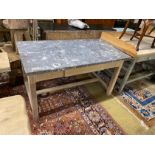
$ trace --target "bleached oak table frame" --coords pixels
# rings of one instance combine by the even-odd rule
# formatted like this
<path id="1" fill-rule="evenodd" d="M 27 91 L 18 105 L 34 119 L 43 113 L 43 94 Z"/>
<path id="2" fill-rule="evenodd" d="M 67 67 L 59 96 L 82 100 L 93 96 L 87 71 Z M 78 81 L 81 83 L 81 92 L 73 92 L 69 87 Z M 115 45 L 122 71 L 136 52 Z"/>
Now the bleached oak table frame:
<path id="1" fill-rule="evenodd" d="M 58 91 L 62 89 L 64 89 L 78 86 L 91 83 L 98 82 L 98 81 L 101 82 L 102 85 L 108 89 L 106 91 L 107 95 L 110 95 L 113 89 L 119 74 L 121 68 L 124 61 L 122 60 L 123 61 L 118 61 L 110 63 L 103 64 L 92 66 L 87 67 L 83 67 L 76 69 L 72 69 L 64 71 L 49 73 L 36 74 L 30 75 L 26 75 L 24 72 L 24 80 L 27 92 L 29 97 L 33 115 L 34 120 L 37 120 L 39 116 L 38 111 L 38 106 L 37 95 L 44 93 Z M 104 81 L 94 73 L 97 77 L 86 80 L 85 80 L 78 82 L 71 83 L 63 85 L 45 89 L 40 90 L 36 90 L 36 83 L 42 81 L 52 79 L 65 77 L 69 77 L 74 75 L 78 75 L 82 74 L 89 73 L 106 69 L 110 69 L 108 68 L 115 68 L 115 69 L 108 87 Z"/>

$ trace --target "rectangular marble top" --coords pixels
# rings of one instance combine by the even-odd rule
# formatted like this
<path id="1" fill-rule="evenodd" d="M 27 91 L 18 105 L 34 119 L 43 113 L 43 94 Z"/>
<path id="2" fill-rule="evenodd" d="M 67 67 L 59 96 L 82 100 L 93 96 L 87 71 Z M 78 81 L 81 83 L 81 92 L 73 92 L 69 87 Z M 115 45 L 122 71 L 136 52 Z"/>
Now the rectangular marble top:
<path id="1" fill-rule="evenodd" d="M 78 67 L 106 63 L 129 58 L 131 57 L 122 52 L 118 49 L 109 44 L 98 39 L 82 39 L 80 40 L 57 40 L 35 41 L 21 41 L 17 42 L 17 46 L 26 75 L 27 74 L 39 73 L 53 71 L 64 70 L 70 68 L 74 68 Z"/>

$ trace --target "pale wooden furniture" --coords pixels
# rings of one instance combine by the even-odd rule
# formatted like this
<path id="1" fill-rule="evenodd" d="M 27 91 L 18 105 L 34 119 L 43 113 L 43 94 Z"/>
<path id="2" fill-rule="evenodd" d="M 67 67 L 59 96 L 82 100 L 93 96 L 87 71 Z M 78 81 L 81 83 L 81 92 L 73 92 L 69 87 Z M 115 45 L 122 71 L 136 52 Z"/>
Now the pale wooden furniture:
<path id="1" fill-rule="evenodd" d="M 44 33 L 45 35 L 45 39 L 48 40 L 64 40 L 79 39 L 99 39 L 101 35 L 101 33 L 104 31 L 100 30 L 52 30 L 54 31 L 50 30 L 46 30 Z"/>
<path id="2" fill-rule="evenodd" d="M 7 53 L 8 57 L 8 61 L 10 64 L 10 69 L 11 67 L 9 74 L 10 74 L 9 79 L 11 80 L 9 80 L 11 85 L 15 85 L 16 81 L 18 76 L 22 76 L 21 67 L 20 58 L 16 50 L 13 49 L 13 45 L 11 44 L 4 44 L 6 45 L 2 45 L 4 46 L 0 48 L 2 52 L 3 51 L 5 53 Z M 19 30 L 21 31 L 16 31 L 14 34 L 14 39 L 15 43 L 18 41 L 28 40 L 32 40 L 31 39 L 29 32 L 30 31 L 23 30 Z"/>
<path id="3" fill-rule="evenodd" d="M 81 85 L 96 82 L 100 82 L 106 89 L 107 95 L 110 95 L 113 89 L 115 84 L 124 60 L 130 57 L 110 45 L 102 41 L 97 39 L 89 40 L 84 39 L 82 40 L 68 40 L 46 41 L 40 41 L 18 42 L 17 44 L 18 50 L 22 61 L 24 78 L 26 88 L 30 101 L 34 120 L 37 121 L 39 117 L 37 95 L 48 92 L 52 92 Z M 36 84 L 41 81 L 58 78 L 66 77 L 75 76 L 83 74 L 87 74 L 89 73 L 93 73 L 93 77 L 80 81 L 63 85 L 45 89 L 41 90 L 36 90 Z M 110 83 L 106 84 L 101 78 L 97 76 L 96 71 L 99 71 L 110 68 L 114 68 L 114 70 Z"/>
<path id="4" fill-rule="evenodd" d="M 9 97 L 1 98 L 0 101 L 0 135 L 26 135 L 31 134 L 30 126 L 28 116 L 26 111 L 26 107 L 24 98 L 22 96 L 18 95 Z"/>
<path id="5" fill-rule="evenodd" d="M 0 73 L 9 72 L 10 72 L 10 65 L 7 53 L 2 50 L 1 49 L 0 47 Z"/>
<path id="6" fill-rule="evenodd" d="M 0 48 L 0 85 L 6 83 L 8 83 L 9 79 L 8 76 L 8 72 L 9 74 L 11 70 L 10 66 L 10 63 L 8 58 L 8 54 L 1 49 L 3 48 Z"/>
<path id="7" fill-rule="evenodd" d="M 77 69 L 70 70 L 57 72 L 41 74 L 26 75 L 24 72 L 24 79 L 26 88 L 30 101 L 32 109 L 33 115 L 34 120 L 37 121 L 39 116 L 38 110 L 38 106 L 37 95 L 49 92 L 53 92 L 58 91 L 64 89 L 70 88 L 82 85 L 96 82 L 101 81 L 97 78 L 93 78 L 86 80 L 85 80 L 78 82 L 68 84 L 54 87 L 41 90 L 36 90 L 36 83 L 46 80 L 58 78 L 67 77 L 75 75 L 79 75 L 87 73 L 89 73 L 106 69 L 112 68 L 116 68 L 114 72 L 111 80 L 108 86 L 107 85 L 106 83 L 102 82 L 102 84 L 107 90 L 107 95 L 110 95 L 113 89 L 115 84 L 121 68 L 123 63 L 123 61 L 119 61 L 117 62 L 109 63 L 101 65 L 92 66 L 88 67 L 84 67 Z"/>
<path id="8" fill-rule="evenodd" d="M 32 36 L 32 40 L 39 40 L 40 35 L 43 35 L 42 34 L 42 32 L 41 32 L 40 33 L 39 35 L 39 31 L 41 31 L 41 29 L 40 27 L 39 29 L 39 22 L 45 22 L 49 21 L 53 23 L 54 21 L 51 19 L 47 20 L 49 19 L 33 19 L 32 21 L 32 25 L 30 29 L 33 29 L 31 30 Z M 52 30 L 52 27 L 51 28 Z"/>
<path id="9" fill-rule="evenodd" d="M 30 21 L 27 19 L 7 19 L 3 21 L 3 25 L 10 30 L 11 42 L 12 42 L 13 50 L 16 50 L 16 37 L 20 35 L 21 37 L 24 33 L 24 32 L 28 30 L 30 26 Z"/>
<path id="10" fill-rule="evenodd" d="M 121 70 L 125 72 L 125 74 L 123 78 L 118 78 L 118 83 L 120 84 L 119 93 L 121 93 L 125 86 L 130 83 L 141 79 L 146 78 L 155 74 L 155 69 L 145 71 L 140 73 L 132 74 L 134 68 L 136 64 L 136 63 L 150 61 L 150 60 L 154 60 L 155 62 L 155 50 L 154 48 L 150 48 L 150 43 L 152 40 L 151 38 L 145 37 L 143 38 L 139 51 L 136 51 L 137 41 L 136 39 L 130 40 L 132 33 L 129 32 L 125 34 L 121 41 L 119 39 L 120 33 L 118 32 L 107 32 L 101 35 L 104 35 L 104 40 L 110 43 L 114 46 L 120 49 L 127 54 L 132 56 L 132 59 L 130 59 L 130 63 L 129 63 L 128 67 L 123 66 Z M 109 37 L 106 37 L 107 36 Z"/>

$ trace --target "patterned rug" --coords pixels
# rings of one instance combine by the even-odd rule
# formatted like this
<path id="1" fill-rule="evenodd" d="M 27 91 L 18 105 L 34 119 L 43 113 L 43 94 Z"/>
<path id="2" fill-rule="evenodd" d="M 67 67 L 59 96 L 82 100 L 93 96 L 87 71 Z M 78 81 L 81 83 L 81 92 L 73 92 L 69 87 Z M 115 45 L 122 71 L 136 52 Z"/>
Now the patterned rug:
<path id="1" fill-rule="evenodd" d="M 128 104 L 140 114 L 144 119 L 148 121 L 152 119 L 153 118 L 155 118 L 155 95 L 152 94 L 147 88 L 139 90 L 140 89 L 135 89 L 131 87 L 130 88 L 128 87 L 129 88 L 125 87 L 127 88 L 123 91 L 122 95 L 122 99 L 123 97 L 124 102 Z"/>
<path id="2" fill-rule="evenodd" d="M 116 135 L 116 134 L 120 135 L 125 133 L 121 128 L 107 112 L 100 104 L 96 102 L 94 98 L 90 95 L 84 87 L 79 87 L 65 90 L 50 94 L 50 93 L 38 96 L 39 107 L 40 119 L 38 124 L 34 122 L 33 123 L 31 110 L 28 98 L 25 89 L 24 84 L 13 88 L 7 85 L 3 85 L 5 86 L 0 86 L 0 97 L 2 97 L 19 94 L 25 98 L 26 102 L 27 110 L 30 120 L 31 127 L 32 131 L 32 134 L 39 134 L 70 135 L 93 135 L 97 134 L 102 135 L 107 135 L 111 134 Z M 50 81 L 42 82 L 37 85 L 37 89 L 45 88 L 66 83 L 74 80 L 70 78 L 64 78 L 62 79 L 54 80 Z"/>
<path id="3" fill-rule="evenodd" d="M 138 81 L 134 83 L 129 84 L 131 85 L 125 87 L 124 90 L 120 96 L 119 97 L 117 91 L 119 87 L 120 86 L 116 84 L 115 89 L 115 95 L 117 95 L 119 100 L 120 97 L 121 98 L 121 102 L 125 103 L 125 105 L 127 104 L 133 109 L 137 112 L 147 121 L 151 120 L 151 119 L 155 118 L 155 91 L 148 88 L 147 89 L 148 85 L 144 84 L 146 83 L 145 79 L 142 83 L 142 81 Z M 106 72 L 100 72 L 97 74 L 107 82 L 105 83 L 108 83 L 110 78 L 109 74 Z M 153 85 L 151 82 L 149 85 Z"/>
<path id="4" fill-rule="evenodd" d="M 0 73 L 0 84 L 6 82 L 10 81 L 9 80 L 9 74 L 7 73 Z"/>

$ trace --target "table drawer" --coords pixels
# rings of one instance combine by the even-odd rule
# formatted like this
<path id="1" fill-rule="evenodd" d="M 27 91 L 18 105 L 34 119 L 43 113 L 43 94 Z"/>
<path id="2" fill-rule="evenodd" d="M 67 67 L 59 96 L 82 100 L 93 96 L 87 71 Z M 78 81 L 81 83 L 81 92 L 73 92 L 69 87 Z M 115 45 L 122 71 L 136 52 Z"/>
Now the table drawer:
<path id="1" fill-rule="evenodd" d="M 58 78 L 64 77 L 64 71 L 55 71 L 57 72 L 52 72 L 42 73 L 35 76 L 36 83 L 37 82 L 47 80 Z"/>
<path id="2" fill-rule="evenodd" d="M 122 63 L 122 61 L 114 61 L 116 62 L 111 62 L 103 64 L 99 64 L 95 65 L 87 66 L 75 68 L 70 69 L 66 70 L 64 74 L 66 78 L 67 77 L 77 75 L 88 73 L 102 70 L 112 68 L 119 67 Z"/>

